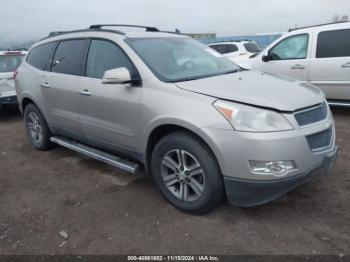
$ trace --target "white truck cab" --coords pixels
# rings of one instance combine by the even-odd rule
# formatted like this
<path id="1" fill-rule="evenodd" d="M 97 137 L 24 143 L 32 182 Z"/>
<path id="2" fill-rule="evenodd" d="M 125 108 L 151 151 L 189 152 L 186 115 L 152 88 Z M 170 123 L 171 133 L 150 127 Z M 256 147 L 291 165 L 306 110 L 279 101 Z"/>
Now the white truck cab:
<path id="1" fill-rule="evenodd" d="M 289 30 L 290 31 L 274 42 L 259 54 L 243 61 L 236 61 L 240 66 L 246 69 L 254 69 L 278 75 L 283 75 L 311 83 L 323 90 L 330 104 L 337 105 L 350 105 L 350 22 L 340 22 Z"/>

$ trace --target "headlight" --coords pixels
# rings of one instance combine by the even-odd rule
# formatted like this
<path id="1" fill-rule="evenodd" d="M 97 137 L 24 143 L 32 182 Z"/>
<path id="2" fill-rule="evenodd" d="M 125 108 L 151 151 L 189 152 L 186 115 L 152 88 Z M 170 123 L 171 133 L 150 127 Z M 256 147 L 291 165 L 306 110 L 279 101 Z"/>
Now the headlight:
<path id="1" fill-rule="evenodd" d="M 282 115 L 276 112 L 255 107 L 245 105 L 222 100 L 217 100 L 214 104 L 215 108 L 232 124 L 235 129 L 240 131 L 255 132 L 268 132 L 281 131 L 292 130 L 293 128 L 287 119 Z"/>

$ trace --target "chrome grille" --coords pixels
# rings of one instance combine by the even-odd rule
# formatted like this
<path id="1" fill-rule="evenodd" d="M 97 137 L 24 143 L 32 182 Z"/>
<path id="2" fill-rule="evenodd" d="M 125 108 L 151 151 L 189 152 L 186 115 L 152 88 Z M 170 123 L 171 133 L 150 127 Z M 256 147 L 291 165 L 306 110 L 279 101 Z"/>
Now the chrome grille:
<path id="1" fill-rule="evenodd" d="M 312 124 L 323 120 L 327 118 L 327 115 L 328 109 L 327 105 L 324 101 L 324 103 L 317 107 L 311 108 L 312 109 L 302 111 L 295 114 L 295 118 L 299 126 L 304 126 Z"/>
<path id="2" fill-rule="evenodd" d="M 314 134 L 310 135 L 306 137 L 309 145 L 312 150 L 315 151 L 328 147 L 331 144 L 332 140 L 332 133 L 333 133 L 332 129 L 327 129 L 327 130 Z"/>

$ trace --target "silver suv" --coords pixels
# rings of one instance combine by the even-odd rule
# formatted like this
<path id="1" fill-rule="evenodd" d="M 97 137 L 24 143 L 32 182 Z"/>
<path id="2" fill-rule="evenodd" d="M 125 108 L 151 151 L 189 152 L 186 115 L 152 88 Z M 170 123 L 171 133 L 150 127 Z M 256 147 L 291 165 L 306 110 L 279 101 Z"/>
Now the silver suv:
<path id="1" fill-rule="evenodd" d="M 144 165 L 147 174 L 152 176 L 167 200 L 181 210 L 196 214 L 207 212 L 225 198 L 236 206 L 247 207 L 263 204 L 280 196 L 307 180 L 314 169 L 323 167 L 327 173 L 336 161 L 338 148 L 335 144 L 335 131 L 332 115 L 322 92 L 314 86 L 255 71 L 242 70 L 229 60 L 210 48 L 190 38 L 177 34 L 162 32 L 153 27 L 139 27 L 146 30 L 125 32 L 111 29 L 111 25 L 94 25 L 88 29 L 54 34 L 42 40 L 33 47 L 17 72 L 16 85 L 20 107 L 23 113 L 29 139 L 36 149 L 47 150 L 55 143 L 131 172 L 137 172 L 139 166 Z"/>

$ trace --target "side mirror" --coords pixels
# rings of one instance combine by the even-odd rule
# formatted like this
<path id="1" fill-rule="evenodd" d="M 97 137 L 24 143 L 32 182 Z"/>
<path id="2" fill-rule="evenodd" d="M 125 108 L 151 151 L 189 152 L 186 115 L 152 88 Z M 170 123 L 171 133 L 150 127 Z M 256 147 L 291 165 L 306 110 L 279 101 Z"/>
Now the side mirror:
<path id="1" fill-rule="evenodd" d="M 264 53 L 262 57 L 262 61 L 264 62 L 268 62 L 269 61 L 269 57 L 268 53 Z"/>
<path id="2" fill-rule="evenodd" d="M 105 84 L 124 84 L 131 83 L 132 81 L 130 73 L 128 69 L 124 67 L 120 67 L 122 68 L 119 68 L 108 70 L 104 73 L 102 81 Z"/>

